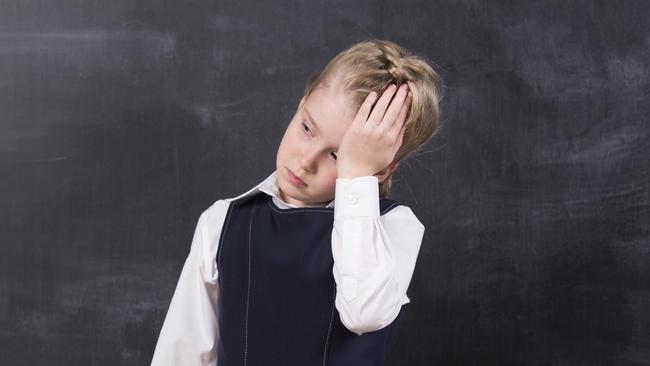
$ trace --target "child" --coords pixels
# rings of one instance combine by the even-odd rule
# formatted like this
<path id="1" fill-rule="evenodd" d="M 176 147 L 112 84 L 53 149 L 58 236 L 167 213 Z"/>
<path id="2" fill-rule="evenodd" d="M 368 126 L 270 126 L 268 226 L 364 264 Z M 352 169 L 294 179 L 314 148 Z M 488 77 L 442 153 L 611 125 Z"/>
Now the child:
<path id="1" fill-rule="evenodd" d="M 236 197 L 219 200 L 202 213 L 195 230 L 189 255 L 184 265 L 154 352 L 152 365 L 300 365 L 382 365 L 401 306 L 411 301 L 406 294 L 414 269 L 425 228 L 409 207 L 388 198 L 392 174 L 400 162 L 412 154 L 432 136 L 439 124 L 440 77 L 425 61 L 392 42 L 383 40 L 370 40 L 359 43 L 340 53 L 318 74 L 312 77 L 278 148 L 275 171 L 255 187 Z"/>

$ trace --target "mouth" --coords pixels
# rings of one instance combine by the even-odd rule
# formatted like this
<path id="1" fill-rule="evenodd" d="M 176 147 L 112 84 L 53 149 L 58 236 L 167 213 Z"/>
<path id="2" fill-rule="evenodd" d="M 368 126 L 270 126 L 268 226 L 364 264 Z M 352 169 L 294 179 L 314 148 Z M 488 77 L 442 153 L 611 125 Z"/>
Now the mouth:
<path id="1" fill-rule="evenodd" d="M 287 171 L 290 179 L 294 184 L 302 186 L 306 186 L 306 183 L 303 181 L 298 177 L 290 170 L 287 167 Z"/>

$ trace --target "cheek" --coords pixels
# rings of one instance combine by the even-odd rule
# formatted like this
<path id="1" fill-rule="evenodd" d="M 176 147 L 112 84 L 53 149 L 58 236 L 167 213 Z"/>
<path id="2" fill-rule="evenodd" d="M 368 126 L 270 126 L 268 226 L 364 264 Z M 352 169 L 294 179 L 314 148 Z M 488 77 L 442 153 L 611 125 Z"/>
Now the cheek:
<path id="1" fill-rule="evenodd" d="M 294 127 L 288 130 L 285 136 L 285 140 L 284 142 L 285 146 L 285 150 L 294 153 L 299 153 L 304 147 L 307 141 L 308 136 L 302 131 L 301 131 L 299 127 L 294 126 Z"/>
<path id="2" fill-rule="evenodd" d="M 337 175 L 336 173 L 336 169 L 328 169 L 328 171 L 326 175 L 324 175 L 322 181 L 321 186 L 323 189 L 330 190 L 334 190 L 335 188 Z"/>
<path id="3" fill-rule="evenodd" d="M 289 153 L 294 152 L 297 146 L 297 142 L 296 133 L 292 127 L 290 126 L 285 132 L 279 146 L 278 150 L 279 154 L 283 155 Z"/>

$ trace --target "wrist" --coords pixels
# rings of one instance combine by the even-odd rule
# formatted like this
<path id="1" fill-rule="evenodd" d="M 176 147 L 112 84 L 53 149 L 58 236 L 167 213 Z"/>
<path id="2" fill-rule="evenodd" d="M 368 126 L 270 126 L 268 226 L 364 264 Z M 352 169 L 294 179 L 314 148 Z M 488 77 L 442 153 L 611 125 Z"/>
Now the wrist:
<path id="1" fill-rule="evenodd" d="M 337 166 L 337 178 L 344 178 L 349 179 L 364 176 L 371 176 L 375 174 L 369 169 L 358 166 L 348 166 L 342 165 L 344 166 Z"/>

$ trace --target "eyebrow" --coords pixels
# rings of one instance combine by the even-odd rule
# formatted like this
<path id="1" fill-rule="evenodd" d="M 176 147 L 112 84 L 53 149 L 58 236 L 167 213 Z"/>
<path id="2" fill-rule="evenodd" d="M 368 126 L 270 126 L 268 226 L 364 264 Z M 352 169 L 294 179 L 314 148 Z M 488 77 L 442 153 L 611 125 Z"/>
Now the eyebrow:
<path id="1" fill-rule="evenodd" d="M 319 127 L 315 120 L 309 112 L 305 106 L 304 110 L 309 119 L 314 125 L 318 133 L 321 134 L 320 128 Z"/>

